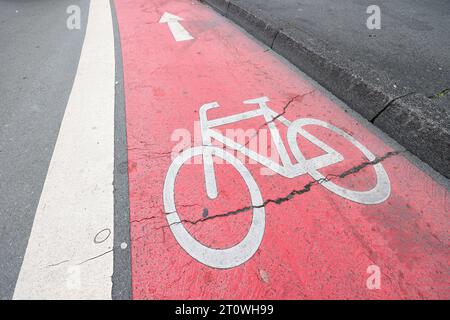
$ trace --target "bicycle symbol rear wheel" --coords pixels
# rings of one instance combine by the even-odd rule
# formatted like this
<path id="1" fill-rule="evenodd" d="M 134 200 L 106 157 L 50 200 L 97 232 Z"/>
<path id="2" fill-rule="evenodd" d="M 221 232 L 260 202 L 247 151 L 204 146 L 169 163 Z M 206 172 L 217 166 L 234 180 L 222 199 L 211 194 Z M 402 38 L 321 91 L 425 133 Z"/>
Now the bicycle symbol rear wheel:
<path id="1" fill-rule="evenodd" d="M 210 267 L 222 269 L 233 268 L 245 262 L 251 258 L 258 249 L 263 238 L 265 227 L 265 210 L 263 206 L 263 200 L 258 185 L 249 171 L 242 162 L 229 153 L 220 148 L 207 146 L 199 146 L 184 151 L 175 159 L 169 168 L 164 185 L 164 191 L 163 195 L 164 205 L 167 221 L 175 238 L 182 248 L 191 256 L 198 261 Z M 224 160 L 233 166 L 244 180 L 250 194 L 251 203 L 253 212 L 251 225 L 247 234 L 241 242 L 230 248 L 220 249 L 211 248 L 201 243 L 190 234 L 183 224 L 176 209 L 175 198 L 175 188 L 176 178 L 182 166 L 190 159 L 196 156 L 202 155 L 207 151 L 206 147 L 211 154 Z"/>

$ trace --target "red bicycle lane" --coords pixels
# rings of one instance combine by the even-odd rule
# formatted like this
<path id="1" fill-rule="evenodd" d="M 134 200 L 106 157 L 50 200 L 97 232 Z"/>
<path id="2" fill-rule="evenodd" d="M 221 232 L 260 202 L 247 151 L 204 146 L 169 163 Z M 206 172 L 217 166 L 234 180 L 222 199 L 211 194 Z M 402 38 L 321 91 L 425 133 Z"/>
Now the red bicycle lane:
<path id="1" fill-rule="evenodd" d="M 124 67 L 129 170 L 133 297 L 139 299 L 201 299 L 398 298 L 448 298 L 448 216 L 450 200 L 448 191 L 394 150 L 344 110 L 339 104 L 276 55 L 212 10 L 196 2 L 174 1 L 116 0 Z M 303 171 L 298 167 L 281 166 L 269 168 L 228 148 L 223 161 L 215 150 L 214 176 L 217 183 L 217 197 L 213 201 L 207 194 L 202 156 L 210 149 L 197 147 L 208 142 L 201 130 L 200 116 L 205 114 L 211 124 L 222 125 L 212 130 L 231 138 L 241 139 L 243 145 L 256 153 L 271 156 L 276 163 L 305 161 L 311 165 Z M 241 114 L 268 107 L 278 115 L 266 120 L 263 116 L 247 119 Z M 272 140 L 275 127 L 288 154 L 278 153 Z M 335 149 L 341 156 L 330 162 L 316 160 Z M 250 104 L 242 102 L 266 96 L 269 101 Z M 298 134 L 288 140 L 290 122 Z M 201 107 L 214 102 L 218 104 L 204 113 Z M 232 118 L 243 121 L 225 123 Z M 166 12 L 182 18 L 171 18 Z M 373 281 L 380 271 L 380 279 Z"/>

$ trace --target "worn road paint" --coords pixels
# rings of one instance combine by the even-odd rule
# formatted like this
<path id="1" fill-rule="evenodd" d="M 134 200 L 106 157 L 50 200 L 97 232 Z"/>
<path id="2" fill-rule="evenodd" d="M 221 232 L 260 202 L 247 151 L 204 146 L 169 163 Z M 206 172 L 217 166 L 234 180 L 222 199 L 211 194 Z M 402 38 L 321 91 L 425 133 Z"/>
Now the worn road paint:
<path id="1" fill-rule="evenodd" d="M 160 23 L 167 23 L 172 34 L 174 38 L 177 42 L 182 41 L 192 40 L 195 38 L 181 25 L 180 21 L 183 21 L 184 19 L 178 16 L 165 12 L 161 18 L 159 22 Z"/>
<path id="2" fill-rule="evenodd" d="M 448 259 L 449 193 L 347 113 L 289 65 L 222 17 L 203 5 L 182 0 L 174 1 L 116 0 L 124 63 L 129 163 L 133 297 L 139 299 L 208 299 L 391 298 L 449 298 Z M 209 147 L 201 134 L 200 107 L 209 103 L 220 105 L 206 113 L 210 122 L 243 113 L 247 114 L 258 107 L 242 103 L 259 97 L 269 97 L 268 107 L 296 125 L 294 129 L 301 132 L 296 139 L 305 161 L 315 159 L 335 150 L 334 164 L 318 169 L 313 166 L 297 177 L 282 176 L 247 157 L 239 158 L 242 164 L 220 164 L 222 155 L 226 160 L 240 157 L 238 153 L 223 155 L 217 148 Z M 225 134 L 227 128 L 246 133 L 245 143 L 253 152 L 264 153 L 265 133 L 274 128 L 275 122 L 260 117 L 216 127 L 213 131 Z M 196 41 L 175 43 L 165 27 L 159 23 L 161 12 L 172 12 L 185 18 L 184 26 L 196 36 Z M 354 190 L 362 193 L 375 187 L 378 181 L 376 168 L 383 168 L 388 176 L 390 191 L 385 184 L 371 205 L 348 199 L 339 190 Z M 242 243 L 255 221 L 264 225 L 262 241 L 258 232 L 249 245 L 258 244 L 256 251 L 243 247 L 242 256 L 232 254 L 226 259 L 213 253 Z M 367 288 L 368 266 L 378 266 L 381 273 L 379 289 Z M 279 135 L 271 138 L 289 147 L 289 129 L 276 123 Z M 295 161 L 299 152 L 293 147 L 280 157 L 282 162 Z M 213 170 L 217 189 L 206 190 L 205 185 L 214 181 L 203 172 Z M 249 191 L 248 184 L 258 186 L 262 199 Z M 250 207 L 251 203 L 265 210 L 265 219 Z M 329 187 L 321 177 L 329 177 L 336 188 Z M 316 123 L 296 122 L 302 118 L 315 119 Z M 171 155 L 173 149 L 184 150 L 179 157 Z M 364 156 L 364 147 L 377 158 Z M 194 161 L 206 153 L 205 163 Z M 193 164 L 188 161 L 195 154 Z M 347 136 L 361 144 L 356 145 Z"/>
<path id="3" fill-rule="evenodd" d="M 114 136 L 114 85 L 115 69 L 114 42 L 110 4 L 108 0 L 91 1 L 87 29 L 76 76 L 60 130 L 34 221 L 24 260 L 15 289 L 14 299 L 111 299 L 113 264 L 112 248 L 113 244 L 113 188 Z"/>

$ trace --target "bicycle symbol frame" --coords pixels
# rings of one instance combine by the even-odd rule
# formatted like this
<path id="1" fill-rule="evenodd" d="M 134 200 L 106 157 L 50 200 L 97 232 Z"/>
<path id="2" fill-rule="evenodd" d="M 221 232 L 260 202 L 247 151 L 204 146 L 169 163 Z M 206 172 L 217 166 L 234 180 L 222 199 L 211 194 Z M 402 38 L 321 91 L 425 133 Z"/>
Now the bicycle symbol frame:
<path id="1" fill-rule="evenodd" d="M 382 203 L 389 197 L 391 191 L 389 178 L 381 163 L 373 165 L 377 179 L 376 186 L 369 191 L 357 191 L 346 189 L 328 180 L 318 171 L 322 168 L 338 163 L 344 159 L 342 155 L 325 143 L 302 128 L 308 125 L 318 125 L 333 131 L 346 139 L 359 149 L 369 161 L 373 161 L 377 158 L 364 146 L 343 130 L 323 121 L 311 118 L 301 118 L 292 122 L 270 109 L 267 104 L 270 100 L 266 97 L 247 100 L 242 103 L 249 105 L 258 104 L 258 109 L 211 120 L 207 119 L 207 110 L 220 107 L 217 102 L 207 103 L 202 106 L 199 113 L 202 139 L 202 145 L 185 150 L 172 162 L 165 179 L 163 194 L 164 207 L 168 223 L 176 239 L 183 249 L 195 259 L 200 262 L 211 267 L 223 269 L 235 267 L 249 260 L 258 249 L 264 235 L 265 223 L 265 210 L 263 206 L 263 200 L 259 187 L 250 172 L 242 162 L 230 153 L 218 147 L 212 145 L 213 138 L 232 150 L 236 150 L 285 178 L 294 178 L 302 175 L 308 174 L 316 180 L 322 179 L 321 185 L 330 191 L 342 197 L 355 202 L 368 205 Z M 242 241 L 233 247 L 221 249 L 210 248 L 197 241 L 184 227 L 176 210 L 175 197 L 174 193 L 176 177 L 180 169 L 190 158 L 202 155 L 203 161 L 206 193 L 210 199 L 215 199 L 218 195 L 213 156 L 221 158 L 232 165 L 239 173 L 246 183 L 250 196 L 253 212 L 252 222 L 249 231 Z M 274 161 L 229 138 L 214 130 L 213 128 L 250 119 L 263 116 L 280 157 L 281 164 Z M 297 143 L 297 135 L 301 135 L 327 153 L 310 159 L 305 158 Z M 287 136 L 287 142 L 297 163 L 292 163 L 279 131 L 275 124 L 276 120 L 288 127 Z"/>

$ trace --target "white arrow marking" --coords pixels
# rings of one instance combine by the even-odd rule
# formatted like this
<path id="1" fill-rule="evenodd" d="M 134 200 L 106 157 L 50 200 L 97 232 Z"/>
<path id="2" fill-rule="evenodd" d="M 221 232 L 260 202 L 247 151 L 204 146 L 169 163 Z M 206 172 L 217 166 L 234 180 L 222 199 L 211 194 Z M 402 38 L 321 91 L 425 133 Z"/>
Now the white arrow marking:
<path id="1" fill-rule="evenodd" d="M 190 33 L 178 22 L 183 20 L 184 19 L 180 17 L 167 12 L 165 12 L 161 18 L 159 22 L 160 23 L 167 23 L 176 41 L 185 41 L 194 39 Z"/>

